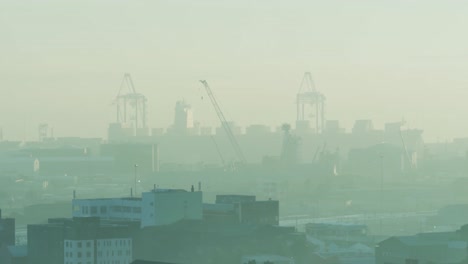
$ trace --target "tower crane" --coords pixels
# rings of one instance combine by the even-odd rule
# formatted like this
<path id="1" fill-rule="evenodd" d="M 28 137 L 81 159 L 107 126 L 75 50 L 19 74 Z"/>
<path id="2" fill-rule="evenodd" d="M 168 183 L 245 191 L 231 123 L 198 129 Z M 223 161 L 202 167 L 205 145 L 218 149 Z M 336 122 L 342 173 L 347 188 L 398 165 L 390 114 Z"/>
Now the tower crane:
<path id="1" fill-rule="evenodd" d="M 200 81 L 204 86 L 207 93 L 219 119 L 223 128 L 225 131 L 239 161 L 244 164 L 246 163 L 246 160 L 244 155 L 233 133 L 231 128 L 218 104 L 216 99 L 213 94 L 206 80 L 200 80 Z"/>

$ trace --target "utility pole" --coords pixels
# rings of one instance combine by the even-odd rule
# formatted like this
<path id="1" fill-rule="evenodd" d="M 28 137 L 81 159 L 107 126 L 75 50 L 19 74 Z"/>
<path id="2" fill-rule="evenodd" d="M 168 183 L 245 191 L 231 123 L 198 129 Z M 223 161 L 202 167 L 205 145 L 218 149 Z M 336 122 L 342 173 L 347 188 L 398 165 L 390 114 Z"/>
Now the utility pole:
<path id="1" fill-rule="evenodd" d="M 379 154 L 380 160 L 380 205 L 380 209 L 383 209 L 383 178 L 384 172 L 383 159 L 384 157 L 382 153 Z M 380 233 L 382 236 L 382 219 L 383 215 L 381 211 L 379 219 L 379 225 Z"/>
<path id="2" fill-rule="evenodd" d="M 134 182 L 135 198 L 137 195 L 137 172 L 138 164 L 134 164 Z"/>

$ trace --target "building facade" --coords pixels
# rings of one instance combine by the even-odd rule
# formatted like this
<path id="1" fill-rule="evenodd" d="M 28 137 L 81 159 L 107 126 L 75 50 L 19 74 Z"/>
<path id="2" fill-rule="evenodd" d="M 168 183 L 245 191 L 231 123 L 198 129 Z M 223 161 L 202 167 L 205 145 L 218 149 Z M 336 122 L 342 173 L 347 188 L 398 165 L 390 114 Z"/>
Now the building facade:
<path id="1" fill-rule="evenodd" d="M 28 225 L 28 258 L 30 264 L 127 264 L 131 263 L 133 259 L 133 236 L 139 226 L 133 222 L 108 222 L 102 221 L 97 217 L 85 217 L 81 218 L 77 217 L 72 219 L 49 219 L 48 224 L 34 225 Z"/>

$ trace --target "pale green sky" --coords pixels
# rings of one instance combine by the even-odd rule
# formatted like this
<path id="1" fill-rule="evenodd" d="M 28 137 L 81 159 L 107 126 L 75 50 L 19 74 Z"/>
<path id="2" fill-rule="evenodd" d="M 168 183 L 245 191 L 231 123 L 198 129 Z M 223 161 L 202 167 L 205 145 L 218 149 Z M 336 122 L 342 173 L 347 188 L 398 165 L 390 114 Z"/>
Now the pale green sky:
<path id="1" fill-rule="evenodd" d="M 424 128 L 426 141 L 443 140 L 468 135 L 468 123 L 464 122 L 468 113 L 468 1 L 418 0 L 381 0 L 261 1 L 245 0 L 231 1 L 215 0 L 119 1 L 115 0 L 95 1 L 6 1 L 0 0 L 0 92 L 0 123 L 7 139 L 37 138 L 36 126 L 43 121 L 53 126 L 56 136 L 105 136 L 107 125 L 114 117 L 114 110 L 110 105 L 118 90 L 124 71 L 132 74 L 137 90 L 146 95 L 150 103 L 149 122 L 152 127 L 167 127 L 172 123 L 175 100 L 184 98 L 194 106 L 196 119 L 205 125 L 218 125 L 217 119 L 208 101 L 199 99 L 204 93 L 198 79 L 207 79 L 227 116 L 243 126 L 258 123 L 274 126 L 295 120 L 294 100 L 304 71 L 312 72 L 318 89 L 327 96 L 327 119 L 339 119 L 349 130 L 355 119 L 374 119 L 376 126 L 382 128 L 384 121 L 396 121 L 404 117 L 411 128 Z"/>

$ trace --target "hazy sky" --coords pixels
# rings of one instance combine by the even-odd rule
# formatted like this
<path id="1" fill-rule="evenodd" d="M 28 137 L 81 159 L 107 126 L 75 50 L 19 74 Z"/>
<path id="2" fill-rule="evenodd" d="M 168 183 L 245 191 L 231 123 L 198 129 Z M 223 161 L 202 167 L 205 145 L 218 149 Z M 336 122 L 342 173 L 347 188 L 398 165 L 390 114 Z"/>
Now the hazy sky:
<path id="1" fill-rule="evenodd" d="M 207 79 L 228 118 L 244 126 L 259 123 L 275 126 L 295 120 L 295 97 L 304 71 L 312 72 L 318 89 L 327 96 L 327 119 L 340 119 L 342 125 L 350 129 L 355 119 L 373 119 L 376 127 L 382 127 L 384 122 L 406 119 L 410 127 L 424 129 L 426 142 L 468 136 L 468 88 L 468 1 L 420 0 L 374 0 L 266 1 L 242 0 L 231 1 L 215 0 L 120 1 L 116 0 L 90 1 L 0 1 L 0 123 L 7 139 L 37 139 L 37 123 L 45 122 L 53 126 L 56 136 L 105 136 L 108 123 L 116 118 L 111 103 L 118 91 L 124 72 L 131 72 L 138 91 L 146 95 L 149 102 L 149 124 L 153 127 L 168 127 L 173 121 L 175 101 L 185 98 L 195 109 L 195 118 L 203 125 L 218 125 L 217 118 L 198 80 Z"/>

